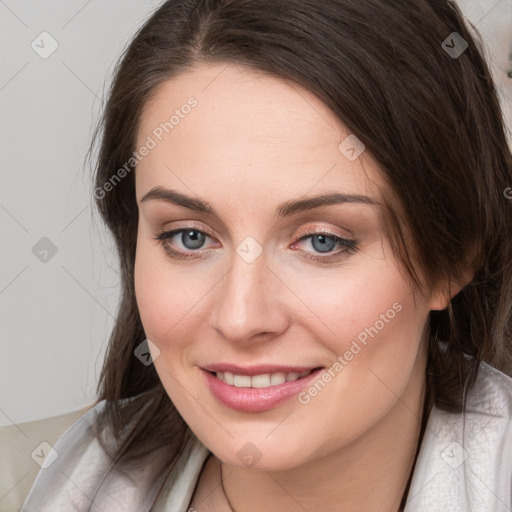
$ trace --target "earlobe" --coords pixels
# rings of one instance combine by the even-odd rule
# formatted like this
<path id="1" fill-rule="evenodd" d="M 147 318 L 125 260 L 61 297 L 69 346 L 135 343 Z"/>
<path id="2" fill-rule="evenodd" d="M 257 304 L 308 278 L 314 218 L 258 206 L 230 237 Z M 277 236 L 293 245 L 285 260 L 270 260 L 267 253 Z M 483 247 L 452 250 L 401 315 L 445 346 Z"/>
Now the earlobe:
<path id="1" fill-rule="evenodd" d="M 474 276 L 474 272 L 472 268 L 468 267 L 463 272 L 460 280 L 456 281 L 452 280 L 445 282 L 443 286 L 435 289 L 432 293 L 431 305 L 430 310 L 443 310 L 447 308 L 450 302 L 465 286 L 471 282 Z"/>
<path id="2" fill-rule="evenodd" d="M 448 293 L 446 288 L 442 290 L 437 289 L 432 292 L 430 304 L 430 310 L 435 310 L 440 311 L 446 309 L 451 299 L 457 294 L 459 290 L 452 290 L 452 294 Z"/>

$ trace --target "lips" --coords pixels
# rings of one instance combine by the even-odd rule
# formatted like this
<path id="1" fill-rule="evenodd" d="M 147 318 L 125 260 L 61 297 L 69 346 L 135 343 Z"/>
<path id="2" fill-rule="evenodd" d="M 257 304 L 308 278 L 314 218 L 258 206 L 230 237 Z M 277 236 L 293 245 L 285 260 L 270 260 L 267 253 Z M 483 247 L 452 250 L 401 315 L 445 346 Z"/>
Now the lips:
<path id="1" fill-rule="evenodd" d="M 263 365 L 248 367 L 243 367 L 227 364 L 215 364 L 201 369 L 207 386 L 216 399 L 225 406 L 243 412 L 259 412 L 271 409 L 278 406 L 298 393 L 305 387 L 311 384 L 325 368 L 321 367 L 298 367 L 267 365 Z M 275 385 L 254 387 L 245 387 L 241 381 L 242 387 L 224 381 L 227 372 L 235 377 L 239 377 L 247 383 L 247 379 L 253 380 L 258 379 L 267 374 L 274 375 L 282 374 L 287 375 L 295 375 L 298 377 Z M 222 374 L 221 378 L 216 377 L 218 372 Z M 300 378 L 299 374 L 309 372 Z"/>

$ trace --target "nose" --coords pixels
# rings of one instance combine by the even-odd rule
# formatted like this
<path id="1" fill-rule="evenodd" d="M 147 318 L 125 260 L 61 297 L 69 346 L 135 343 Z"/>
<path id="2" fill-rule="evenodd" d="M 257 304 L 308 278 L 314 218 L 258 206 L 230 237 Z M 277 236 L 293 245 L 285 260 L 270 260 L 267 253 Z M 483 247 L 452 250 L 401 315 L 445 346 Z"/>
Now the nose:
<path id="1" fill-rule="evenodd" d="M 212 309 L 210 324 L 225 340 L 238 344 L 254 342 L 256 338 L 268 340 L 274 338 L 284 332 L 289 324 L 289 320 L 285 305 L 283 285 L 268 264 L 265 252 L 262 252 L 253 262 L 247 261 L 237 253 L 233 254 L 231 269 L 225 275 L 216 288 L 216 292 L 212 297 L 214 305 Z"/>

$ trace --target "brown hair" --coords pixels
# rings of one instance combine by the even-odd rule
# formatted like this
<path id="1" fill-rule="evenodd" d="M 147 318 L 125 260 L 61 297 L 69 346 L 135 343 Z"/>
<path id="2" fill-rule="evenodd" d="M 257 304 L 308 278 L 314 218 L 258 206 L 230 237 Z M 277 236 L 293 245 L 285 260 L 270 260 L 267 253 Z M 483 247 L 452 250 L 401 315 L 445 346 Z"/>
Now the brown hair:
<path id="1" fill-rule="evenodd" d="M 231 0 L 169 0 L 159 7 L 136 34 L 117 65 L 103 116 L 94 135 L 90 151 L 101 136 L 95 179 L 97 191 L 132 157 L 142 109 L 158 85 L 201 62 L 233 63 L 301 84 L 319 97 L 364 144 L 381 169 L 390 190 L 399 201 L 401 215 L 389 196 L 386 202 L 385 228 L 395 251 L 419 289 L 418 267 L 431 285 L 446 277 L 457 283 L 466 267 L 473 268 L 474 278 L 451 301 L 446 310 L 430 312 L 428 352 L 426 412 L 434 402 L 439 408 L 456 413 L 464 410 L 466 393 L 474 382 L 482 360 L 509 374 L 512 295 L 512 202 L 503 193 L 512 183 L 512 160 L 496 90 L 476 35 L 471 35 L 456 4 L 446 0 Z M 98 387 L 98 399 L 107 403 L 98 421 L 98 432 L 107 425 L 118 437 L 134 417 L 138 418 L 112 455 L 116 464 L 139 462 L 158 448 L 164 447 L 169 465 L 175 461 L 187 436 L 192 434 L 164 390 L 153 365 L 145 366 L 134 356 L 134 349 L 146 338 L 137 307 L 133 279 L 138 216 L 133 171 L 126 174 L 108 193 L 95 194 L 97 208 L 113 235 L 120 260 L 122 295 Z M 447 53 L 441 44 L 455 31 L 469 44 L 457 59 Z"/>

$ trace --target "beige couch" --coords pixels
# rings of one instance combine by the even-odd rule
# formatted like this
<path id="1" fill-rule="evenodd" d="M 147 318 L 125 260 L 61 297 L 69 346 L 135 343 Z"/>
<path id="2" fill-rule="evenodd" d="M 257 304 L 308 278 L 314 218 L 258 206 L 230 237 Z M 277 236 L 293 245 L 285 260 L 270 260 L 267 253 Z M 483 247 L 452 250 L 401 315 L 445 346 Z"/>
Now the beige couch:
<path id="1" fill-rule="evenodd" d="M 53 445 L 62 434 L 81 416 L 93 405 L 59 416 L 35 421 L 6 426 L 0 426 L 0 512 L 18 512 L 31 487 L 42 464 L 50 452 L 48 445 Z"/>

